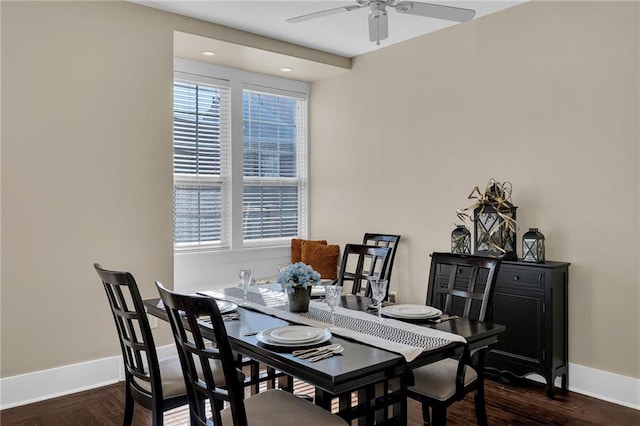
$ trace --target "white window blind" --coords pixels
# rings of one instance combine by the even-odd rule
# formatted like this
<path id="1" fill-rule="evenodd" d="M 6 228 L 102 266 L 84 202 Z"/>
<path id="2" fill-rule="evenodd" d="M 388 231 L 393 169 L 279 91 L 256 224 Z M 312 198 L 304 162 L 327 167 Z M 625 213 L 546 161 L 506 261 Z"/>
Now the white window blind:
<path id="1" fill-rule="evenodd" d="M 283 91 L 269 93 L 268 89 L 264 90 L 244 89 L 243 94 L 243 236 L 245 241 L 286 239 L 303 234 L 306 227 L 306 172 L 307 124 L 306 97 L 299 94 L 283 95 Z"/>
<path id="2" fill-rule="evenodd" d="M 174 116 L 173 120 L 174 144 L 174 242 L 176 247 L 208 245 L 228 246 L 229 234 L 229 205 L 230 101 L 228 82 L 211 79 L 210 83 L 174 80 Z"/>

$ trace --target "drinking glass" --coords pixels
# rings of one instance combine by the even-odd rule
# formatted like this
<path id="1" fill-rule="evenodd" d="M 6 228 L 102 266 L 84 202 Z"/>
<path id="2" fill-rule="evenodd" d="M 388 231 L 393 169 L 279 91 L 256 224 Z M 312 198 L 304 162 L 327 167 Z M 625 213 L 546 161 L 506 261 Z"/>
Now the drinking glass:
<path id="1" fill-rule="evenodd" d="M 247 298 L 248 288 L 252 281 L 253 271 L 253 270 L 244 269 L 239 271 L 239 275 L 240 283 L 243 293 L 243 297 L 246 299 Z"/>
<path id="2" fill-rule="evenodd" d="M 382 302 L 386 294 L 387 284 L 387 280 L 381 279 L 370 279 L 369 282 L 371 287 L 372 293 L 372 298 L 377 305 L 378 313 L 378 319 L 382 321 L 381 312 L 381 308 Z"/>
<path id="3" fill-rule="evenodd" d="M 330 307 L 331 311 L 331 323 L 334 324 L 334 319 L 335 309 L 340 302 L 342 287 L 334 285 L 325 286 L 325 303 Z"/>

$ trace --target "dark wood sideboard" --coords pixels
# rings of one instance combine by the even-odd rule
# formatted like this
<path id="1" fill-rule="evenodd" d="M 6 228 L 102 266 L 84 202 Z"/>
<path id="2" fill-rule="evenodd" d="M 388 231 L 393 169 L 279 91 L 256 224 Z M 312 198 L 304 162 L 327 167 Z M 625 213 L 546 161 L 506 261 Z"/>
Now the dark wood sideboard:
<path id="1" fill-rule="evenodd" d="M 493 314 L 494 322 L 506 326 L 506 331 L 500 335 L 498 343 L 493 346 L 486 359 L 486 371 L 489 377 L 499 378 L 511 382 L 517 382 L 534 373 L 543 376 L 547 384 L 547 395 L 553 399 L 555 391 L 555 379 L 561 376 L 561 389 L 566 392 L 568 385 L 568 271 L 569 263 L 548 261 L 540 264 L 517 261 L 502 261 L 498 275 L 494 297 Z M 448 271 L 442 270 L 437 273 L 437 282 L 443 286 L 447 285 Z M 461 286 L 464 278 L 469 272 L 462 268 L 458 271 Z"/>
<path id="2" fill-rule="evenodd" d="M 494 297 L 493 321 L 506 326 L 506 332 L 501 335 L 498 342 L 487 355 L 486 364 L 487 373 L 498 375 L 504 379 L 519 380 L 532 373 L 537 373 L 545 378 L 547 385 L 547 395 L 553 399 L 555 388 L 555 378 L 561 376 L 561 389 L 566 392 L 568 385 L 568 271 L 569 263 L 549 261 L 539 264 L 517 261 L 503 261 L 499 270 Z"/>

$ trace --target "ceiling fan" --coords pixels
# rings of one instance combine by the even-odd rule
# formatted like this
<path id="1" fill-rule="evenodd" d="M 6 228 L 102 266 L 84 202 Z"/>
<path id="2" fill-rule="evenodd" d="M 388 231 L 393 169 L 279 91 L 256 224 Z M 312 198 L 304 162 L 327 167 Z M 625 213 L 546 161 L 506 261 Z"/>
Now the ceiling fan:
<path id="1" fill-rule="evenodd" d="M 286 19 L 286 23 L 298 23 L 317 18 L 345 12 L 349 12 L 363 8 L 369 7 L 369 37 L 370 41 L 376 41 L 379 46 L 381 40 L 388 38 L 388 24 L 387 7 L 393 8 L 399 13 L 408 14 L 441 19 L 460 22 L 464 22 L 472 19 L 475 15 L 475 10 L 461 8 L 420 2 L 393 0 L 356 0 L 357 4 L 338 7 Z"/>

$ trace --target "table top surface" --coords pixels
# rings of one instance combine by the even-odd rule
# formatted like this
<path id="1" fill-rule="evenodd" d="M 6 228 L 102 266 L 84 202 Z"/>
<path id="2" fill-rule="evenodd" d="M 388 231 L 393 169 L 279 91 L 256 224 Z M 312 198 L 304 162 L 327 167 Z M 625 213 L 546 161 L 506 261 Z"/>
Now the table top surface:
<path id="1" fill-rule="evenodd" d="M 292 324 L 292 322 L 281 319 L 256 311 L 240 307 L 236 310 L 239 314 L 239 319 L 225 321 L 225 327 L 234 349 L 243 354 L 308 382 L 333 394 L 337 394 L 401 374 L 408 366 L 402 355 L 334 335 L 326 344 L 337 343 L 343 345 L 345 349 L 343 353 L 315 363 L 295 357 L 291 354 L 291 348 L 278 348 L 264 345 L 258 341 L 255 335 L 245 335 L 258 331 Z M 468 345 L 472 348 L 495 342 L 499 334 L 505 330 L 505 326 L 460 318 L 436 324 L 423 322 L 423 326 L 458 334 L 466 338 Z M 410 363 L 412 367 L 428 364 L 454 355 L 462 350 L 463 344 L 453 343 L 444 347 L 426 352 Z M 371 302 L 368 298 L 351 295 L 342 295 L 341 305 L 346 308 L 365 311 Z M 150 314 L 167 320 L 166 313 L 158 298 L 143 301 Z M 203 333 L 207 336 L 207 329 L 203 329 Z M 209 329 L 210 337 L 214 333 Z"/>

